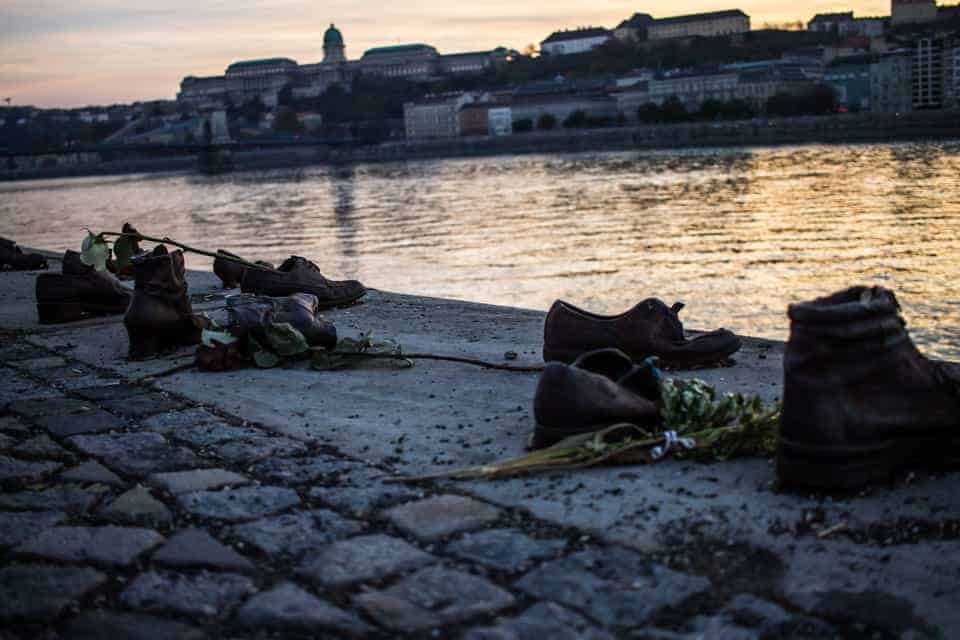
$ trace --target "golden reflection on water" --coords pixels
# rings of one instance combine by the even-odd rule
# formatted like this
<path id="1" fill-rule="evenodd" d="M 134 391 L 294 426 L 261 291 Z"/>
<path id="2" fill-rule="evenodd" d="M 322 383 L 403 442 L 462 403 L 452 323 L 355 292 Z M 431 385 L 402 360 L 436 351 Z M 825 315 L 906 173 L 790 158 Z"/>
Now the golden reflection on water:
<path id="1" fill-rule="evenodd" d="M 0 234 L 30 245 L 61 249 L 77 246 L 86 228 L 116 230 L 128 219 L 145 231 L 208 247 L 229 249 L 249 257 L 277 260 L 294 252 L 314 259 L 328 275 L 357 277 L 377 288 L 544 309 L 558 296 L 604 313 L 622 310 L 648 295 L 687 302 L 686 326 L 701 328 L 724 326 L 745 334 L 784 339 L 787 329 L 785 305 L 859 283 L 880 284 L 896 290 L 916 341 L 932 354 L 960 357 L 960 312 L 956 290 L 960 274 L 960 144 L 833 146 L 497 157 L 236 173 L 224 176 L 136 176 L 0 184 Z M 210 264 L 194 255 L 191 267 Z"/>

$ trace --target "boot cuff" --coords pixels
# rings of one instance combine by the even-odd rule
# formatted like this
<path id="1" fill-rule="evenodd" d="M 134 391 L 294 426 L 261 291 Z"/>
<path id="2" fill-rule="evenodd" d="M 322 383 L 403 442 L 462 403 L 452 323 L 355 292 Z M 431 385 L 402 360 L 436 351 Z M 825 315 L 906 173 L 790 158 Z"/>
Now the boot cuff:
<path id="1" fill-rule="evenodd" d="M 897 314 L 900 307 L 893 292 L 882 287 L 874 287 L 858 286 L 808 302 L 793 304 L 788 307 L 788 315 L 791 321 L 806 324 L 827 324 L 848 323 L 852 320 L 863 319 L 886 315 Z"/>

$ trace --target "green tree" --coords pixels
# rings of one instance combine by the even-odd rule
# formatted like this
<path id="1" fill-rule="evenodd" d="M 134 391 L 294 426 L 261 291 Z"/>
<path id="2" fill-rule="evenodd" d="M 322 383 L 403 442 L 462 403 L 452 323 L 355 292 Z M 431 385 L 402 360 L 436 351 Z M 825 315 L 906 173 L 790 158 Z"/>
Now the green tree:
<path id="1" fill-rule="evenodd" d="M 273 123 L 273 129 L 278 132 L 291 133 L 296 133 L 301 131 L 302 127 L 294 110 L 289 107 L 281 107 L 276 111 Z"/>
<path id="2" fill-rule="evenodd" d="M 586 126 L 588 122 L 587 114 L 582 110 L 577 110 L 573 112 L 564 120 L 563 125 L 566 128 L 580 128 Z"/>
<path id="3" fill-rule="evenodd" d="M 537 126 L 539 129 L 547 131 L 555 129 L 557 124 L 557 120 L 555 116 L 549 113 L 545 113 L 540 116 L 537 123 Z"/>
<path id="4" fill-rule="evenodd" d="M 513 132 L 518 133 L 528 132 L 533 130 L 533 123 L 532 119 L 528 118 L 524 118 L 513 122 Z"/>
<path id="5" fill-rule="evenodd" d="M 655 102 L 649 102 L 639 106 L 637 113 L 638 121 L 646 123 L 655 123 L 660 121 L 662 116 L 660 107 Z"/>
<path id="6" fill-rule="evenodd" d="M 663 122 L 670 123 L 675 123 L 687 121 L 689 117 L 686 107 L 678 97 L 674 95 L 668 98 L 661 107 L 661 118 Z"/>
<path id="7" fill-rule="evenodd" d="M 253 98 L 240 107 L 239 115 L 248 121 L 255 123 L 260 121 L 262 117 L 267 111 L 266 107 L 259 96 Z"/>

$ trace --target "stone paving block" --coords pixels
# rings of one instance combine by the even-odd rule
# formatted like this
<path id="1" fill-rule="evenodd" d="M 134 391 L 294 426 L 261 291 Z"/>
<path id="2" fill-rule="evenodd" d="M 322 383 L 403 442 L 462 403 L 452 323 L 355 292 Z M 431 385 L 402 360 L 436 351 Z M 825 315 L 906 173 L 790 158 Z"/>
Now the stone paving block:
<path id="1" fill-rule="evenodd" d="M 132 524 L 156 526 L 163 526 L 172 522 L 173 516 L 169 509 L 161 502 L 152 496 L 149 490 L 141 486 L 137 486 L 126 492 L 100 510 L 99 515 L 106 519 L 123 524 Z"/>
<path id="2" fill-rule="evenodd" d="M 447 551 L 465 559 L 480 563 L 503 572 L 517 572 L 525 570 L 532 560 L 552 557 L 560 553 L 567 546 L 564 540 L 544 540 L 532 538 L 517 530 L 492 530 L 469 534 L 447 546 Z"/>
<path id="3" fill-rule="evenodd" d="M 253 568 L 253 564 L 247 559 L 232 549 L 220 543 L 204 531 L 196 529 L 189 529 L 176 534 L 167 541 L 153 556 L 153 561 L 159 564 L 176 567 L 190 567 L 203 566 L 231 570 L 248 570 Z"/>
<path id="4" fill-rule="evenodd" d="M 13 375 L 13 372 L 5 369 L 4 384 L 0 386 L 0 409 L 6 408 L 11 402 L 29 399 L 49 398 L 61 396 L 58 392 L 19 375 Z"/>
<path id="5" fill-rule="evenodd" d="M 82 413 L 96 410 L 96 406 L 87 401 L 71 398 L 60 397 L 49 398 L 29 398 L 11 402 L 8 408 L 12 412 L 28 418 L 34 418 L 42 416 L 58 416 Z"/>
<path id="6" fill-rule="evenodd" d="M 102 433 L 123 428 L 126 424 L 119 418 L 98 408 L 87 412 L 67 415 L 40 416 L 33 418 L 33 422 L 55 436 L 62 438 L 83 434 Z"/>
<path id="7" fill-rule="evenodd" d="M 200 630 L 177 621 L 147 615 L 98 610 L 85 613 L 69 621 L 60 640 L 203 640 L 208 637 Z"/>
<path id="8" fill-rule="evenodd" d="M 59 478 L 64 481 L 83 483 L 94 483 L 117 487 L 125 487 L 127 483 L 105 467 L 93 460 L 89 460 L 60 474 Z"/>
<path id="9" fill-rule="evenodd" d="M 30 375 L 50 383 L 54 383 L 73 378 L 89 378 L 97 376 L 96 370 L 86 365 L 75 362 L 68 362 L 64 360 L 64 364 L 57 366 L 38 367 L 24 370 Z M 48 362 L 53 365 L 53 359 Z M 24 364 L 19 361 L 18 365 Z M 84 384 L 86 387 L 89 383 Z"/>
<path id="10" fill-rule="evenodd" d="M 99 409 L 94 409 L 80 413 L 61 415 L 39 416 L 31 419 L 37 426 L 49 432 L 60 439 L 82 434 L 102 433 L 124 428 L 125 424 L 123 420 L 111 414 Z"/>
<path id="11" fill-rule="evenodd" d="M 725 640 L 758 640 L 761 636 L 755 631 L 738 625 L 730 618 L 722 614 L 713 616 L 697 616 L 688 623 L 692 631 L 691 635 L 704 638 L 721 638 Z"/>
<path id="12" fill-rule="evenodd" d="M 311 488 L 307 496 L 312 500 L 316 500 L 341 510 L 345 510 L 356 517 L 361 518 L 367 517 L 377 508 L 384 505 L 423 497 L 422 490 L 399 484 L 386 484 L 382 481 L 388 475 L 379 470 L 367 468 L 356 468 L 349 475 L 339 477 L 335 482 Z"/>
<path id="13" fill-rule="evenodd" d="M 35 491 L 25 491 L 9 494 L 0 494 L 0 507 L 8 509 L 23 510 L 64 510 L 72 514 L 82 514 L 88 512 L 97 502 L 101 496 L 101 492 L 69 485 L 61 485 Z"/>
<path id="14" fill-rule="evenodd" d="M 492 506 L 470 498 L 453 495 L 443 495 L 401 505 L 388 510 L 385 515 L 398 528 L 424 541 L 434 541 L 455 533 L 478 528 L 498 519 L 500 514 L 499 510 Z"/>
<path id="15" fill-rule="evenodd" d="M 87 370 L 83 375 L 77 375 L 76 370 L 71 369 L 71 375 L 58 378 L 49 379 L 47 382 L 59 390 L 69 393 L 77 389 L 89 388 L 95 386 L 102 386 L 116 384 L 117 380 L 111 376 L 107 376 L 91 370 Z"/>
<path id="16" fill-rule="evenodd" d="M 511 606 L 515 603 L 515 599 L 510 593 L 479 577 L 441 567 L 428 567 L 417 572 L 386 590 L 367 592 L 355 597 L 352 601 L 381 624 L 397 631 L 412 632 L 457 622 L 479 615 L 492 613 Z"/>
<path id="17" fill-rule="evenodd" d="M 25 342 L 18 342 L 4 347 L 0 347 L 0 361 L 8 363 L 14 363 L 26 360 L 46 357 L 52 355 L 50 351 Z"/>
<path id="18" fill-rule="evenodd" d="M 0 482 L 7 481 L 18 481 L 22 483 L 30 483 L 38 481 L 54 473 L 62 467 L 61 463 L 51 462 L 32 462 L 19 460 L 5 456 L 0 456 Z"/>
<path id="19" fill-rule="evenodd" d="M 355 467 L 355 463 L 324 455 L 308 458 L 289 458 L 273 457 L 258 463 L 251 468 L 251 473 L 260 478 L 275 482 L 291 485 L 297 485 L 314 482 L 323 477 L 336 476 Z"/>
<path id="20" fill-rule="evenodd" d="M 182 441 L 198 447 L 206 447 L 223 442 L 247 437 L 262 436 L 264 432 L 251 427 L 232 426 L 205 410 L 193 408 L 188 410 L 162 413 L 146 419 L 142 422 L 143 428 L 163 434 L 170 438 Z"/>
<path id="21" fill-rule="evenodd" d="M 10 436 L 0 433 L 0 452 L 7 452 L 16 447 L 20 442 L 20 440 Z"/>
<path id="22" fill-rule="evenodd" d="M 0 512 L 0 548 L 7 548 L 16 546 L 32 538 L 41 532 L 61 522 L 66 518 L 66 513 L 59 511 L 49 511 L 36 513 L 22 513 Z"/>
<path id="23" fill-rule="evenodd" d="M 29 370 L 29 374 L 55 386 L 69 387 L 76 386 L 85 387 L 95 383 L 99 377 L 93 368 L 77 363 L 70 363 L 59 367 L 48 367 Z"/>
<path id="24" fill-rule="evenodd" d="M 226 534 L 269 555 L 282 554 L 296 556 L 321 547 L 334 541 L 360 532 L 363 528 L 362 523 L 344 518 L 333 512 L 325 510 L 317 510 L 310 512 L 294 512 L 266 518 L 227 528 Z"/>
<path id="25" fill-rule="evenodd" d="M 563 559 L 550 562 L 528 574 L 516 583 L 517 587 L 538 598 L 557 602 L 572 607 L 612 626 L 634 627 L 644 625 L 655 612 L 664 607 L 677 604 L 688 597 L 708 589 L 711 585 L 706 578 L 683 573 L 652 563 L 636 553 L 618 548 L 583 551 Z"/>
<path id="26" fill-rule="evenodd" d="M 12 363 L 15 368 L 21 369 L 32 372 L 36 370 L 67 367 L 68 363 L 65 358 L 58 356 L 45 354 L 41 356 L 27 359 L 22 359 Z"/>
<path id="27" fill-rule="evenodd" d="M 202 408 L 193 407 L 180 410 L 164 412 L 144 419 L 140 422 L 144 428 L 166 434 L 170 430 L 180 427 L 192 427 L 222 421 L 219 417 Z"/>
<path id="28" fill-rule="evenodd" d="M 232 522 L 251 520 L 274 514 L 301 503 L 297 493 L 287 488 L 266 486 L 255 486 L 227 489 L 220 491 L 203 491 L 178 495 L 180 506 L 193 515 Z"/>
<path id="29" fill-rule="evenodd" d="M 143 432 L 100 435 L 76 436 L 70 439 L 71 443 L 85 453 L 98 459 L 108 467 L 123 474 L 135 476 L 143 476 L 153 472 L 171 471 L 198 466 L 202 463 L 192 452 L 184 448 L 171 445 L 160 434 Z"/>
<path id="30" fill-rule="evenodd" d="M 32 438 L 21 443 L 12 450 L 12 453 L 22 458 L 42 459 L 53 460 L 72 460 L 73 454 L 61 446 L 45 435 L 40 435 Z"/>
<path id="31" fill-rule="evenodd" d="M 104 574 L 89 568 L 66 568 L 26 565 L 16 565 L 0 569 L 0 619 L 21 618 L 31 618 L 43 623 L 59 614 L 68 604 L 104 583 L 107 579 Z"/>
<path id="32" fill-rule="evenodd" d="M 112 384 L 100 385 L 75 389 L 71 390 L 71 394 L 79 397 L 85 400 L 96 403 L 109 400 L 114 400 L 149 393 L 149 389 L 138 385 L 133 385 L 116 382 Z"/>
<path id="33" fill-rule="evenodd" d="M 525 640 L 535 638 L 541 638 L 545 640 L 613 640 L 613 636 L 598 628 L 581 616 L 557 604 L 548 602 L 535 604 L 521 614 L 513 617 L 498 619 L 494 625 L 470 630 L 464 635 L 463 640 Z"/>
<path id="34" fill-rule="evenodd" d="M 137 419 L 181 408 L 184 406 L 183 402 L 174 399 L 164 394 L 151 391 L 146 391 L 142 393 L 120 398 L 112 398 L 103 400 L 99 403 L 103 409 L 130 419 Z"/>
<path id="35" fill-rule="evenodd" d="M 19 440 L 29 437 L 31 432 L 29 427 L 19 419 L 13 416 L 2 416 L 0 419 L 0 432 Z"/>
<path id="36" fill-rule="evenodd" d="M 148 484 L 162 488 L 174 494 L 178 494 L 216 489 L 225 487 L 249 484 L 250 482 L 246 477 L 233 472 L 221 469 L 199 469 L 187 471 L 151 474 L 147 479 Z"/>
<path id="37" fill-rule="evenodd" d="M 373 628 L 352 615 L 319 599 L 291 583 L 283 583 L 269 591 L 255 596 L 242 606 L 237 613 L 236 622 L 243 626 L 254 628 L 268 628 L 282 630 L 301 630 L 315 633 L 330 630 L 351 635 L 360 635 L 372 632 Z"/>
<path id="38" fill-rule="evenodd" d="M 254 436 L 230 441 L 213 447 L 212 451 L 221 458 L 230 462 L 238 464 L 247 464 L 260 461 L 270 457 L 298 455 L 305 453 L 308 449 L 304 443 L 279 436 Z"/>
<path id="39" fill-rule="evenodd" d="M 248 596 L 257 592 L 257 588 L 249 578 L 235 574 L 202 572 L 194 575 L 187 575 L 165 572 L 149 571 L 137 577 L 122 593 L 119 599 L 131 609 L 153 612 L 167 611 L 186 615 L 225 616 L 231 609 Z"/>
<path id="40" fill-rule="evenodd" d="M 310 555 L 304 564 L 300 566 L 297 572 L 317 583 L 329 587 L 338 587 L 354 583 L 380 579 L 427 565 L 436 562 L 437 558 L 417 549 L 401 539 L 382 535 L 370 535 L 357 537 L 331 544 Z"/>
<path id="41" fill-rule="evenodd" d="M 63 561 L 81 563 L 88 562 L 93 564 L 109 566 L 127 566 L 134 562 L 141 554 L 163 542 L 164 538 L 159 534 L 149 529 L 106 526 L 104 527 L 56 527 L 48 529 L 16 549 L 17 553 Z"/>
<path id="42" fill-rule="evenodd" d="M 791 613 L 779 605 L 750 594 L 742 593 L 733 597 L 723 608 L 724 617 L 732 620 L 749 621 L 749 625 L 760 635 L 787 638 L 794 637 L 825 638 L 840 635 L 823 620 Z"/>

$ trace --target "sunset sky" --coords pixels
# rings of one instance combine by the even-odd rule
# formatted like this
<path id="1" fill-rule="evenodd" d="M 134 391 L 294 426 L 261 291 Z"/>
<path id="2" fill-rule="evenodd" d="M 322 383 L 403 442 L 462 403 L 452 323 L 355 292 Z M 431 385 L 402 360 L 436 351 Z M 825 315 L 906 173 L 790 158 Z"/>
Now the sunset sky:
<path id="1" fill-rule="evenodd" d="M 555 29 L 591 25 L 611 27 L 638 10 L 659 17 L 738 7 L 750 15 L 755 29 L 764 23 L 811 18 L 817 12 L 853 10 L 859 15 L 889 15 L 889 0 L 816 0 L 802 3 L 783 0 L 746 0 L 738 3 L 721 0 L 653 1 L 643 4 L 625 0 L 565 0 L 541 1 L 485 0 L 478 4 L 431 0 L 408 4 L 366 0 L 329 0 L 323 3 L 298 0 L 169 0 L 153 3 L 105 0 L 0 0 L 0 99 L 11 97 L 13 104 L 31 104 L 42 107 L 77 106 L 174 97 L 184 75 L 219 75 L 234 60 L 276 56 L 290 57 L 304 64 L 322 59 L 322 34 L 332 20 L 343 31 L 349 59 L 356 58 L 372 46 L 421 41 L 435 46 L 443 53 L 491 48 L 500 45 L 518 49 L 541 40 Z"/>

